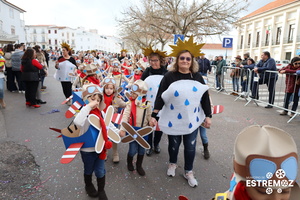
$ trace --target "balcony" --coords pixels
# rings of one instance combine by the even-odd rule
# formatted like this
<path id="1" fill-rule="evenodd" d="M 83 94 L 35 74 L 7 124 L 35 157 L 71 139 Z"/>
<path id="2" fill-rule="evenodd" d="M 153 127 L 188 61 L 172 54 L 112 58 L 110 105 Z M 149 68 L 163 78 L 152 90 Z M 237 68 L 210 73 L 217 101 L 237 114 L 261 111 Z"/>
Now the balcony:
<path id="1" fill-rule="evenodd" d="M 13 42 L 13 43 L 19 40 L 19 36 L 15 35 L 9 34 L 7 32 L 0 30 L 0 42 L 7 43 Z"/>
<path id="2" fill-rule="evenodd" d="M 293 38 L 284 38 L 283 40 L 283 44 L 286 44 L 293 43 Z"/>

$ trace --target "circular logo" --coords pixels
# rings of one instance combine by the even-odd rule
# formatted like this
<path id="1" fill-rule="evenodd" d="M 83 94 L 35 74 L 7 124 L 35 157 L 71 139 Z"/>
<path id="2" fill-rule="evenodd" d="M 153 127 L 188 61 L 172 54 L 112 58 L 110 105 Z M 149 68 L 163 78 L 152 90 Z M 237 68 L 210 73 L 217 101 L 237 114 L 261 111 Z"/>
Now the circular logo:
<path id="1" fill-rule="evenodd" d="M 280 188 L 278 188 L 277 191 L 278 194 L 282 193 L 282 189 Z"/>
<path id="2" fill-rule="evenodd" d="M 281 186 L 286 187 L 289 185 L 288 181 L 286 180 L 282 180 L 281 182 Z"/>
<path id="3" fill-rule="evenodd" d="M 285 171 L 282 169 L 278 169 L 275 174 L 277 175 L 275 176 L 279 179 L 281 179 L 285 177 Z"/>
<path id="4" fill-rule="evenodd" d="M 267 188 L 266 190 L 266 194 L 269 194 L 267 195 L 272 194 L 273 190 L 272 188 Z"/>
<path id="5" fill-rule="evenodd" d="M 266 178 L 271 179 L 273 176 L 274 175 L 270 172 L 269 171 L 266 175 Z"/>

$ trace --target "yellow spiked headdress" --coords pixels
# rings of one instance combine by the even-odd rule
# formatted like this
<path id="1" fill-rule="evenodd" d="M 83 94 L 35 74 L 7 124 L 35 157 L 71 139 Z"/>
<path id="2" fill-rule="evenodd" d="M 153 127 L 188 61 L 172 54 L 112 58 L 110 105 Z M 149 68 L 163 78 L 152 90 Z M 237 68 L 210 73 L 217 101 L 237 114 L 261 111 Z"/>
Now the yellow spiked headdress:
<path id="1" fill-rule="evenodd" d="M 61 43 L 61 47 L 64 48 L 65 48 L 69 51 L 73 50 L 72 49 L 69 44 L 65 43 L 67 42 L 62 42 L 64 43 Z"/>
<path id="2" fill-rule="evenodd" d="M 124 49 L 123 50 L 122 48 L 121 53 L 124 52 L 126 52 L 127 54 L 128 50 Z"/>
<path id="3" fill-rule="evenodd" d="M 160 51 L 157 49 L 154 51 L 150 45 L 148 48 L 141 48 L 143 49 L 143 53 L 145 56 L 149 56 L 151 53 L 155 53 L 160 55 L 160 56 L 165 58 L 166 57 L 167 57 L 166 51 Z"/>
<path id="4" fill-rule="evenodd" d="M 204 45 L 206 43 L 200 44 L 194 43 L 193 38 L 193 36 L 191 36 L 188 41 L 182 41 L 179 37 L 177 44 L 178 45 L 169 45 L 172 49 L 172 53 L 168 55 L 171 57 L 177 57 L 178 53 L 184 50 L 188 50 L 194 57 L 199 57 L 197 56 L 206 55 L 202 53 L 201 54 L 201 49 Z"/>

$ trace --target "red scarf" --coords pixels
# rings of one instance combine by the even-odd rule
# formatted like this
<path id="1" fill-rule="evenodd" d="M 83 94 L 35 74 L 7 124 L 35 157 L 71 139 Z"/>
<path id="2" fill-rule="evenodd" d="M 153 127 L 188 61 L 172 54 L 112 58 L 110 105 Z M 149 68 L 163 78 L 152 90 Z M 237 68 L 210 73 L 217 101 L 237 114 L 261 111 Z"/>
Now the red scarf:
<path id="1" fill-rule="evenodd" d="M 113 75 L 117 75 L 121 74 L 118 70 L 117 72 L 115 71 L 112 72 Z"/>
<path id="2" fill-rule="evenodd" d="M 102 151 L 99 155 L 99 157 L 101 160 L 105 160 L 106 156 L 106 150 L 111 148 L 112 146 L 112 142 L 108 140 L 107 131 L 106 126 L 101 114 L 100 110 L 97 108 L 96 108 L 92 110 L 91 109 L 90 114 L 94 114 L 99 117 L 100 121 L 100 123 L 102 131 L 101 133 L 105 142 L 104 147 Z"/>
<path id="3" fill-rule="evenodd" d="M 134 74 L 134 79 L 135 81 L 141 79 L 142 74 Z"/>
<path id="4" fill-rule="evenodd" d="M 244 182 L 240 181 L 237 185 L 235 190 L 234 192 L 234 196 L 236 200 L 250 200 L 252 199 L 248 196 Z"/>
<path id="5" fill-rule="evenodd" d="M 131 104 L 131 114 L 129 122 L 129 124 L 133 126 L 137 126 L 136 123 L 136 111 L 137 107 L 136 109 L 135 99 L 130 98 Z M 142 102 L 145 102 L 146 100 L 146 98 L 142 98 Z M 144 124 L 141 124 L 141 128 L 143 125 Z"/>
<path id="6" fill-rule="evenodd" d="M 104 101 L 106 105 L 105 109 L 103 110 L 106 114 L 106 111 L 108 107 L 108 106 L 112 105 L 113 99 L 114 99 L 114 95 L 113 94 L 109 96 L 104 93 L 103 92 L 104 97 Z"/>
<path id="7" fill-rule="evenodd" d="M 58 62 L 62 62 L 68 60 L 63 57 L 62 56 L 59 60 L 58 58 Z"/>
<path id="8" fill-rule="evenodd" d="M 88 81 L 94 84 L 99 85 L 100 84 L 100 80 L 99 79 L 94 77 L 95 76 L 89 76 L 87 79 Z"/>

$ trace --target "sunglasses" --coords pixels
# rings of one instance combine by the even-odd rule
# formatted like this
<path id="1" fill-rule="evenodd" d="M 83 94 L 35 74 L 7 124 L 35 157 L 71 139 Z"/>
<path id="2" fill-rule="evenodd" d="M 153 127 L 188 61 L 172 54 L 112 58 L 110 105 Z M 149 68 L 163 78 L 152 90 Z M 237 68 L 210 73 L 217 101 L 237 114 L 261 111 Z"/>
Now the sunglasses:
<path id="1" fill-rule="evenodd" d="M 300 62 L 294 62 L 293 65 L 300 65 Z"/>
<path id="2" fill-rule="evenodd" d="M 192 58 L 191 57 L 187 57 L 181 56 L 178 58 L 182 61 L 185 60 L 189 62 L 190 62 Z"/>

